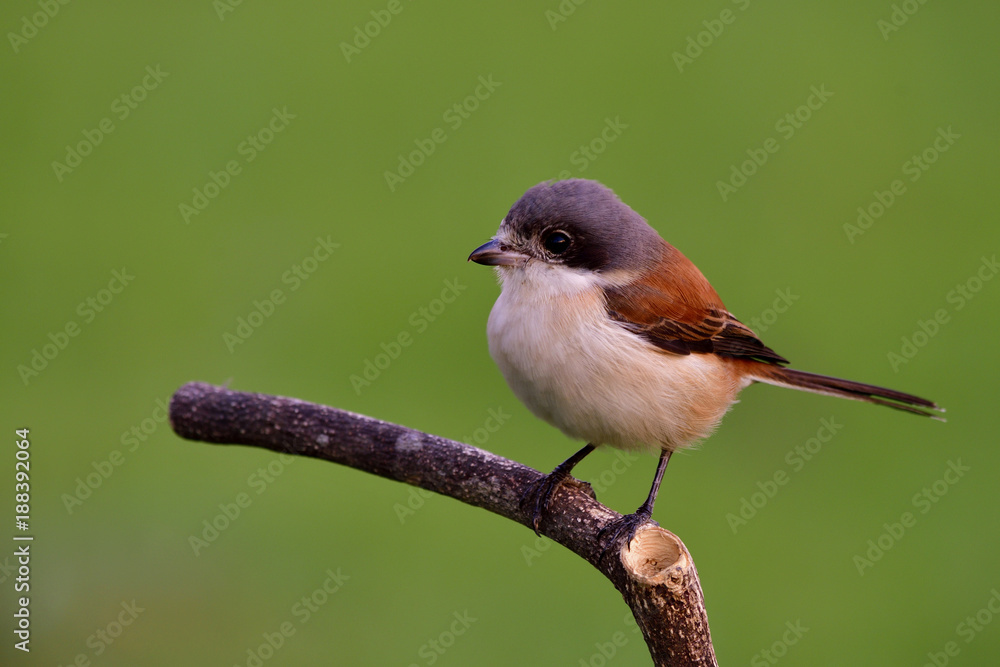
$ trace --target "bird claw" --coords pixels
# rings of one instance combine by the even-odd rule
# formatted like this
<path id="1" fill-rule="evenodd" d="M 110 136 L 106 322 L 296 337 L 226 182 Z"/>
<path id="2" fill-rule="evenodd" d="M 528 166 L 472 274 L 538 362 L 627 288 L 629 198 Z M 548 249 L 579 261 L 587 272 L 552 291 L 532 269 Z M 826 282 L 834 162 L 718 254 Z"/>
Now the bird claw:
<path id="1" fill-rule="evenodd" d="M 565 480 L 567 476 L 550 473 L 531 485 L 522 500 L 522 505 L 532 508 L 532 527 L 535 533 L 540 536 L 539 527 L 552 495 L 561 483 Z"/>
<path id="2" fill-rule="evenodd" d="M 652 511 L 641 508 L 634 513 L 626 515 L 604 527 L 599 534 L 598 539 L 605 543 L 604 552 L 614 548 L 620 550 L 620 546 L 627 546 L 630 550 L 630 545 L 638 528 L 650 521 Z"/>

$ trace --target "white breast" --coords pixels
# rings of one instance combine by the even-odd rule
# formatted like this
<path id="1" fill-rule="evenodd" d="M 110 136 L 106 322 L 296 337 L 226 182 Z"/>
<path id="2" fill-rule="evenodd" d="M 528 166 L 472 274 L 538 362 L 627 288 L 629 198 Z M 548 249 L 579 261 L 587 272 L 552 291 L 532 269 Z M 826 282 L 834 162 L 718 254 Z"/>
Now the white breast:
<path id="1" fill-rule="evenodd" d="M 710 435 L 743 386 L 724 361 L 712 354 L 677 355 L 661 351 L 607 318 L 597 275 L 533 261 L 524 266 L 500 270 L 503 288 L 489 318 L 487 330 L 491 355 L 514 393 L 537 416 L 555 426 L 571 437 L 597 445 L 606 444 L 621 448 L 678 449 Z"/>

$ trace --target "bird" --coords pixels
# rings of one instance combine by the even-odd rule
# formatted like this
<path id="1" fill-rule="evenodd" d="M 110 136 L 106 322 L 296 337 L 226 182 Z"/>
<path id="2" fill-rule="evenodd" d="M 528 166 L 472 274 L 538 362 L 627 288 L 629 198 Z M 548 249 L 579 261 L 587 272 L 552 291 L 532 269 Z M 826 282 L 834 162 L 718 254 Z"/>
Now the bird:
<path id="1" fill-rule="evenodd" d="M 660 453 L 654 479 L 647 498 L 637 510 L 605 528 L 604 540 L 630 544 L 638 527 L 650 521 L 663 476 L 672 453 L 707 439 L 746 386 L 761 383 L 862 401 L 940 420 L 943 409 L 930 400 L 892 389 L 787 368 L 788 362 L 734 316 L 699 269 L 606 186 L 594 180 L 570 179 L 542 182 L 528 189 L 510 208 L 492 239 L 469 254 L 468 261 L 495 268 L 502 288 L 487 321 L 489 352 L 514 395 L 537 417 L 586 445 L 534 485 L 524 498 L 537 534 L 552 494 L 580 461 L 600 446 Z"/>

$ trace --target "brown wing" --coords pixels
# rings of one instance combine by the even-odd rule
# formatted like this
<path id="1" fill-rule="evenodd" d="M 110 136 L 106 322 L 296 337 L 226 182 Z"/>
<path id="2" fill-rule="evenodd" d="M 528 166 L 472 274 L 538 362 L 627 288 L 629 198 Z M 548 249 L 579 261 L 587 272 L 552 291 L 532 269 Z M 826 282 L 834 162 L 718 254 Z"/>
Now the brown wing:
<path id="1" fill-rule="evenodd" d="M 763 344 L 752 331 L 727 311 L 718 295 L 698 269 L 679 251 L 665 243 L 664 256 L 658 271 L 646 279 L 624 286 L 605 289 L 606 305 L 609 316 L 621 325 L 664 351 L 676 354 L 713 353 L 725 356 L 747 358 L 774 364 L 789 363 L 785 359 Z"/>

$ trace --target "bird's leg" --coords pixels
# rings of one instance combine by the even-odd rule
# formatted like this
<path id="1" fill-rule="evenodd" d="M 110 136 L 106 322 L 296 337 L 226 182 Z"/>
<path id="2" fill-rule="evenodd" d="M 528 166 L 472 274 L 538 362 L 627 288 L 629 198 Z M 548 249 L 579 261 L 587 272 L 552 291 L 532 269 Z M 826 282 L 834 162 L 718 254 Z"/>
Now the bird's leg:
<path id="1" fill-rule="evenodd" d="M 635 513 L 624 516 L 619 520 L 608 525 L 601 532 L 601 537 L 608 536 L 608 547 L 615 546 L 624 535 L 624 544 L 630 543 L 638 527 L 650 520 L 661 482 L 672 452 L 664 449 L 661 453 L 653 483 L 647 498 Z"/>
<path id="2" fill-rule="evenodd" d="M 594 445 L 588 444 L 555 468 L 552 472 L 544 477 L 532 486 L 525 495 L 522 502 L 532 507 L 532 526 L 535 532 L 540 535 L 539 527 L 542 516 L 547 507 L 550 497 L 561 482 L 568 478 L 573 468 L 584 458 L 596 449 Z"/>

